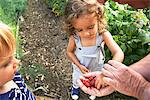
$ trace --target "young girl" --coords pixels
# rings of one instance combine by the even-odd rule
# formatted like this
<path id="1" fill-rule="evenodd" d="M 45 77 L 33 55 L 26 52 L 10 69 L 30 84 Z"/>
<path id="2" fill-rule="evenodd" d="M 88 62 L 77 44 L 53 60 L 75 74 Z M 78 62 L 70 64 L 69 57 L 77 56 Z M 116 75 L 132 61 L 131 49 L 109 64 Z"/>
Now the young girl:
<path id="1" fill-rule="evenodd" d="M 32 94 L 26 87 L 24 83 L 24 81 L 21 76 L 17 71 L 17 66 L 19 62 L 14 56 L 15 51 L 16 47 L 16 44 L 15 39 L 12 33 L 8 27 L 4 24 L 0 23 L 0 100 L 36 100 L 35 98 Z"/>
<path id="2" fill-rule="evenodd" d="M 69 58 L 72 62 L 73 70 L 73 78 L 72 76 L 73 82 L 72 90 L 71 94 L 73 99 L 78 99 L 79 97 L 79 87 L 77 83 L 77 81 L 81 75 L 82 75 L 89 72 L 95 71 L 99 71 L 103 67 L 104 61 L 104 53 L 102 44 L 105 43 L 111 52 L 113 56 L 112 60 L 113 59 L 122 62 L 124 58 L 124 55 L 122 51 L 115 41 L 113 40 L 112 36 L 108 30 L 106 28 L 107 24 L 104 18 L 104 11 L 103 6 L 97 3 L 96 0 L 89 3 L 90 0 L 85 1 L 83 0 L 70 0 L 67 4 L 65 9 L 66 29 L 67 33 L 69 33 L 69 41 L 67 49 L 67 54 Z"/>

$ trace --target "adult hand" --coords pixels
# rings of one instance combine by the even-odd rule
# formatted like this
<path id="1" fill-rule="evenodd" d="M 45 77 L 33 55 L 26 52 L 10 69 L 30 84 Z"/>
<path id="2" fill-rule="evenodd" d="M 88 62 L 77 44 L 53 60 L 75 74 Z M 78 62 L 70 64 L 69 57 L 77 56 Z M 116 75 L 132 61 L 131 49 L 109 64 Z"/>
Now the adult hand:
<path id="1" fill-rule="evenodd" d="M 80 87 L 85 93 L 96 96 L 100 96 L 99 97 L 108 95 L 114 92 L 114 89 L 110 86 L 103 87 L 99 89 L 98 89 L 95 87 L 88 87 L 83 84 L 81 80 L 86 80 L 86 77 L 95 77 L 96 79 L 95 85 L 97 86 L 101 86 L 97 84 L 100 84 L 98 83 L 99 79 L 102 75 L 102 73 L 100 72 L 91 72 L 86 74 L 83 75 L 83 77 L 82 75 L 78 81 L 77 81 Z"/>
<path id="2" fill-rule="evenodd" d="M 102 72 L 106 77 L 103 78 L 103 81 L 114 88 L 116 90 L 121 93 L 131 96 L 137 97 L 138 98 L 142 98 L 143 94 L 145 90 L 145 89 L 149 87 L 149 84 L 140 74 L 129 68 L 123 64 L 119 62 L 111 60 L 112 61 L 108 61 L 108 64 L 105 64 L 103 70 L 102 68 Z"/>

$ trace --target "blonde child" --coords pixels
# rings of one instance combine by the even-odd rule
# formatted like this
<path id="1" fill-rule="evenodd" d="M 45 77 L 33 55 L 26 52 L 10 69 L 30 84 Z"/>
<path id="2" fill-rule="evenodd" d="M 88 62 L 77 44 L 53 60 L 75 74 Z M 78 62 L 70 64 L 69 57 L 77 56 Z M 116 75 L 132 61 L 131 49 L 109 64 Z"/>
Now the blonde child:
<path id="1" fill-rule="evenodd" d="M 112 36 L 108 30 L 106 29 L 107 25 L 104 16 L 104 11 L 103 6 L 96 2 L 96 0 L 91 2 L 90 1 L 90 0 L 85 1 L 83 0 L 69 0 L 67 4 L 65 10 L 65 16 L 66 30 L 68 34 L 69 32 L 69 41 L 67 49 L 67 54 L 69 58 L 72 62 L 73 72 L 72 76 L 73 82 L 72 90 L 71 95 L 73 100 L 74 99 L 75 100 L 79 98 L 79 87 L 76 81 L 80 78 L 79 77 L 86 73 L 95 71 L 99 71 L 103 68 L 105 58 L 102 44 L 105 43 L 111 52 L 113 56 L 112 60 L 118 60 L 116 61 L 122 62 L 124 58 L 124 55 L 122 51 L 115 41 L 113 40 Z M 91 100 L 93 97 L 91 98 L 90 96 Z"/>
<path id="2" fill-rule="evenodd" d="M 0 23 L 0 100 L 35 100 L 35 98 L 31 92 L 27 89 L 24 83 L 24 81 L 20 74 L 17 71 L 17 66 L 19 62 L 14 56 L 14 55 L 16 48 L 16 42 L 14 37 L 9 27 L 2 23 Z"/>

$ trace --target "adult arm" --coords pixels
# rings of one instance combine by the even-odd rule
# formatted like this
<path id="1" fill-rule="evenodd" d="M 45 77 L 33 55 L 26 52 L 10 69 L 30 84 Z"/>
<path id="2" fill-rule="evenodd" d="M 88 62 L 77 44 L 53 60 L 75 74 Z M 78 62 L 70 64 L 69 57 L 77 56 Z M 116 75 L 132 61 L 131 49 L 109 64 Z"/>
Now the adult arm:
<path id="1" fill-rule="evenodd" d="M 133 64 L 129 66 L 129 67 L 142 75 L 146 80 L 150 82 L 150 54 L 148 54 L 148 55 L 136 63 Z"/>
<path id="2" fill-rule="evenodd" d="M 112 0 L 121 4 L 128 4 L 134 8 L 138 9 L 139 8 L 145 8 L 150 6 L 150 0 Z M 108 0 L 96 0 L 101 3 L 104 3 Z"/>

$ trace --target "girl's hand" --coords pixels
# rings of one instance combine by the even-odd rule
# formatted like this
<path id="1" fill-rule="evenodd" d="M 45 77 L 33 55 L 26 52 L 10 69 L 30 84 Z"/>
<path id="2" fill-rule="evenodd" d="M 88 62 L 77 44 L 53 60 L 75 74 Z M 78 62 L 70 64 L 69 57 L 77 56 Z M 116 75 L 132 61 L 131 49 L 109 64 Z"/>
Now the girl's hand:
<path id="1" fill-rule="evenodd" d="M 89 73 L 89 71 L 85 66 L 81 65 L 79 67 L 82 73 L 84 74 Z"/>

